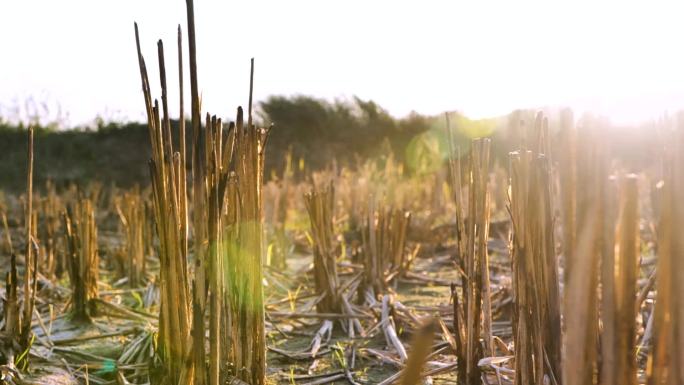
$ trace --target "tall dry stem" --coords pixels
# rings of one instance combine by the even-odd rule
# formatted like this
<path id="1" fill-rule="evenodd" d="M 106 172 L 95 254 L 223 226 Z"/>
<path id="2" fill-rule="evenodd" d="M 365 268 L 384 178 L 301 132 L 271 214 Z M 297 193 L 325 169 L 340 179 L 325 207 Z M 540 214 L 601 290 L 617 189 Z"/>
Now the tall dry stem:
<path id="1" fill-rule="evenodd" d="M 607 259 L 605 254 L 602 265 L 602 297 L 603 305 L 601 311 L 603 322 L 601 341 L 602 351 L 601 384 L 616 384 L 637 385 L 636 340 L 636 316 L 637 278 L 640 247 L 639 240 L 638 180 L 637 175 L 627 175 L 619 180 L 619 211 L 614 240 L 614 252 Z"/>
<path id="2" fill-rule="evenodd" d="M 565 175 L 575 181 L 574 187 L 570 185 L 561 174 L 561 185 L 574 189 L 575 205 L 573 238 L 562 240 L 573 244 L 563 248 L 573 252 L 565 257 L 565 281 L 563 310 L 564 316 L 564 338 L 563 385 L 583 385 L 595 383 L 597 370 L 598 309 L 599 262 L 602 248 L 607 240 L 601 236 L 606 210 L 602 197 L 606 194 L 606 184 L 608 180 L 606 147 L 595 130 L 591 131 L 586 127 L 577 136 L 575 174 Z"/>
<path id="3" fill-rule="evenodd" d="M 656 286 L 656 301 L 653 315 L 653 345 L 647 363 L 648 385 L 671 385 L 684 383 L 684 300 L 681 294 L 684 290 L 684 262 L 682 256 L 684 252 L 684 239 L 676 233 L 684 226 L 684 207 L 679 192 L 684 191 L 684 136 L 684 115 L 678 115 L 678 126 L 672 134 L 664 153 L 663 185 L 659 199 L 660 213 L 660 221 L 658 227 L 658 254 Z"/>

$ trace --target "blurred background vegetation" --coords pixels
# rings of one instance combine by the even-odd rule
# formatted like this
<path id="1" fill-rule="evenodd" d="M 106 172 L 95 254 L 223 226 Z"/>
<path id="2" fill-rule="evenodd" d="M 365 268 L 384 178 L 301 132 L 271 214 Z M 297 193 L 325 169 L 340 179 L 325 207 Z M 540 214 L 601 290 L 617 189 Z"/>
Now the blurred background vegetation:
<path id="1" fill-rule="evenodd" d="M 335 165 L 353 168 L 369 159 L 381 162 L 391 154 L 395 160 L 403 164 L 407 174 L 432 172 L 443 164 L 447 151 L 446 120 L 444 115 L 427 116 L 414 113 L 402 118 L 395 118 L 373 101 L 358 99 L 331 101 L 305 96 L 272 96 L 258 104 L 256 110 L 257 120 L 264 125 L 274 124 L 268 144 L 266 179 L 280 174 L 284 168 L 286 155 L 290 153 L 297 169 L 301 168 L 300 177 L 312 171 Z M 64 128 L 54 123 L 33 123 L 36 129 L 35 148 L 35 185 L 39 187 L 47 180 L 51 180 L 59 187 L 75 182 L 81 183 L 93 180 L 122 187 L 149 184 L 147 161 L 151 156 L 146 124 L 108 121 L 98 118 L 91 127 Z M 457 147 L 468 148 L 471 137 L 492 136 L 494 157 L 502 167 L 507 167 L 507 153 L 518 147 L 518 143 L 510 143 L 512 120 L 518 119 L 530 125 L 534 118 L 534 111 L 517 111 L 508 116 L 489 119 L 473 120 L 456 113 L 450 114 L 452 132 Z M 24 188 L 26 168 L 26 125 L 11 123 L 0 116 L 0 189 L 13 191 Z M 612 143 L 608 144 L 627 165 L 633 164 L 642 166 L 651 164 L 652 155 L 644 152 L 646 148 L 656 148 L 645 144 L 658 140 L 658 135 L 648 127 L 630 128 L 630 135 L 620 135 L 621 131 L 629 128 L 616 127 L 600 122 L 602 129 L 617 130 Z M 552 132 L 559 127 L 554 114 L 547 112 Z M 179 136 L 175 120 L 172 124 L 175 141 Z M 191 134 L 188 128 L 187 139 L 189 144 Z M 235 118 L 224 116 L 224 122 Z"/>

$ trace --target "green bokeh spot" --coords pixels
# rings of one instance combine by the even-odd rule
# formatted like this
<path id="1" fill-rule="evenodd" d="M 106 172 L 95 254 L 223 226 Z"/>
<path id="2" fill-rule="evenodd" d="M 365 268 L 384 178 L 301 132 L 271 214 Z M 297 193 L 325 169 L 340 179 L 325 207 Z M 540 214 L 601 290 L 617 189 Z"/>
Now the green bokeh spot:
<path id="1" fill-rule="evenodd" d="M 117 367 L 117 365 L 115 361 L 111 359 L 105 359 L 102 363 L 102 368 L 95 374 L 107 374 L 116 371 Z"/>

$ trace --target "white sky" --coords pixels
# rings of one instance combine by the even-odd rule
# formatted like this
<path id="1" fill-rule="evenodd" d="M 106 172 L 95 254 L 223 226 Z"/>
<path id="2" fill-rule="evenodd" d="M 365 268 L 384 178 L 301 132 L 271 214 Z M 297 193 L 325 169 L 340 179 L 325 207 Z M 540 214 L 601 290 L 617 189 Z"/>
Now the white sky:
<path id="1" fill-rule="evenodd" d="M 274 94 L 305 94 L 331 99 L 355 96 L 376 101 L 397 117 L 413 111 L 429 114 L 456 109 L 474 118 L 502 114 L 516 108 L 566 105 L 611 116 L 616 121 L 643 120 L 684 107 L 684 24 L 681 20 L 684 4 L 655 2 L 510 1 L 290 0 L 211 1 L 196 0 L 199 79 L 205 110 L 231 118 L 237 105 L 247 104 L 249 59 L 256 57 L 255 100 Z M 108 118 L 144 120 L 143 104 L 134 43 L 133 20 L 139 24 L 144 54 L 158 96 L 156 41 L 162 37 L 166 49 L 171 111 L 177 115 L 176 27 L 179 22 L 185 31 L 185 2 L 181 0 L 0 0 L 0 114 L 8 115 L 9 108 L 30 98 L 49 104 L 53 116 L 56 104 L 69 114 L 69 124 L 87 123 L 99 114 Z"/>

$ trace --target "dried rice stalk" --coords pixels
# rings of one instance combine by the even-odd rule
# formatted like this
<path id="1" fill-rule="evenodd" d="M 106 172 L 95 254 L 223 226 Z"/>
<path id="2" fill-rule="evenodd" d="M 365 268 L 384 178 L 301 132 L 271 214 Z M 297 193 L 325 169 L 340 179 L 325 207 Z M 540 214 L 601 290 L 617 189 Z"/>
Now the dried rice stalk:
<path id="1" fill-rule="evenodd" d="M 364 276 L 364 282 L 359 289 L 363 292 L 361 298 L 368 296 L 374 298 L 378 295 L 387 293 L 387 285 L 393 277 L 402 275 L 408 271 L 409 260 L 406 251 L 406 237 L 408 230 L 411 216 L 408 211 L 388 209 L 390 210 L 377 209 L 372 198 L 369 204 L 366 229 L 362 233 Z"/>
<path id="2" fill-rule="evenodd" d="M 145 204 L 142 196 L 136 188 L 134 191 L 124 193 L 120 201 L 116 205 L 116 209 L 123 227 L 124 237 L 125 268 L 128 276 L 129 285 L 133 287 L 144 284 L 145 266 L 145 255 L 148 249 L 149 240 L 145 236 L 149 236 L 146 232 L 147 221 Z"/>
<path id="3" fill-rule="evenodd" d="M 325 313 L 341 313 L 341 302 L 338 294 L 339 286 L 335 256 L 333 220 L 334 198 L 334 188 L 331 184 L 322 190 L 315 189 L 305 195 L 305 202 L 311 223 L 312 237 L 314 241 L 314 280 L 317 294 L 323 296 L 322 300 L 318 302 L 317 307 L 318 312 Z"/>
<path id="4" fill-rule="evenodd" d="M 40 228 L 40 237 L 44 246 L 42 260 L 43 258 L 42 268 L 44 275 L 48 277 L 53 277 L 62 273 L 64 261 L 62 261 L 61 255 L 58 251 L 58 235 L 61 223 L 60 214 L 63 210 L 63 204 L 56 192 L 54 184 L 49 181 L 46 184 L 47 196 L 40 201 L 40 210 L 43 214 L 42 226 Z"/>
<path id="5" fill-rule="evenodd" d="M 572 250 L 572 255 L 566 255 L 564 299 L 564 338 L 563 385 L 584 385 L 596 383 L 595 375 L 597 368 L 598 312 L 598 287 L 599 257 L 605 240 L 601 238 L 602 222 L 606 216 L 602 198 L 606 193 L 607 171 L 606 154 L 596 137 L 596 132 L 585 130 L 578 137 L 575 191 L 574 195 L 576 200 L 573 239 L 564 239 L 563 242 L 575 242 L 566 248 Z M 561 186 L 569 186 L 561 175 Z"/>
<path id="6" fill-rule="evenodd" d="M 458 384 L 473 384 L 480 381 L 480 370 L 478 363 L 483 357 L 492 355 L 493 347 L 487 242 L 489 230 L 489 206 L 490 196 L 488 187 L 490 159 L 490 139 L 473 139 L 469 160 L 468 213 L 463 233 L 467 238 L 463 245 L 458 247 L 464 249 L 461 255 L 461 267 L 465 274 L 462 286 L 463 301 L 459 300 L 455 290 L 451 291 L 454 304 L 454 325 L 458 344 L 457 355 L 459 361 L 458 370 Z M 453 161 L 455 157 L 452 152 L 452 183 L 461 179 L 457 177 L 457 167 Z M 456 183 L 457 188 L 453 189 L 460 199 L 458 183 Z M 479 339 L 484 338 L 484 349 Z"/>
<path id="7" fill-rule="evenodd" d="M 538 155 L 530 151 L 510 153 L 511 165 L 510 212 L 513 225 L 512 258 L 514 313 L 513 325 L 515 340 L 515 384 L 541 384 L 552 379 L 557 383 L 561 377 L 561 361 L 560 298 L 558 282 L 558 274 L 555 251 L 550 179 L 547 160 L 543 154 Z"/>
<path id="8" fill-rule="evenodd" d="M 679 115 L 679 124 L 665 150 L 663 186 L 659 201 L 660 211 L 660 222 L 658 226 L 658 253 L 656 291 L 656 302 L 653 316 L 653 346 L 647 362 L 648 385 L 672 385 L 684 383 L 684 299 L 681 294 L 684 290 L 684 259 L 684 239 L 676 233 L 684 226 L 684 209 L 679 192 L 684 191 L 684 136 L 684 116 Z"/>
<path id="9" fill-rule="evenodd" d="M 64 219 L 66 232 L 67 256 L 68 270 L 72 288 L 73 319 L 85 322 L 91 322 L 91 316 L 95 315 L 96 308 L 92 300 L 98 297 L 97 281 L 99 272 L 99 260 L 97 242 L 97 230 L 93 205 L 89 199 L 83 199 L 78 202 L 65 214 Z"/>
<path id="10" fill-rule="evenodd" d="M 158 44 L 163 110 L 160 118 L 160 110 L 157 100 L 153 105 L 145 61 L 140 50 L 137 23 L 135 32 L 143 91 L 148 120 L 148 126 L 152 151 L 152 157 L 149 163 L 152 183 L 154 214 L 159 244 L 161 301 L 159 335 L 160 333 L 159 351 L 166 366 L 160 382 L 175 384 L 191 384 L 193 369 L 191 354 L 190 332 L 191 320 L 186 249 L 183 247 L 188 243 L 184 239 L 187 234 L 187 218 L 183 217 L 179 208 L 185 197 L 180 194 L 178 173 L 180 164 L 185 164 L 185 159 L 181 159 L 179 154 L 173 152 L 169 117 L 166 102 L 166 84 L 162 43 Z"/>
<path id="11" fill-rule="evenodd" d="M 619 218 L 615 230 L 614 253 L 603 259 L 602 299 L 603 303 L 602 312 L 603 324 L 602 337 L 601 384 L 614 384 L 637 385 L 636 340 L 636 322 L 637 310 L 635 305 L 639 252 L 638 179 L 635 175 L 628 175 L 620 180 Z"/>

